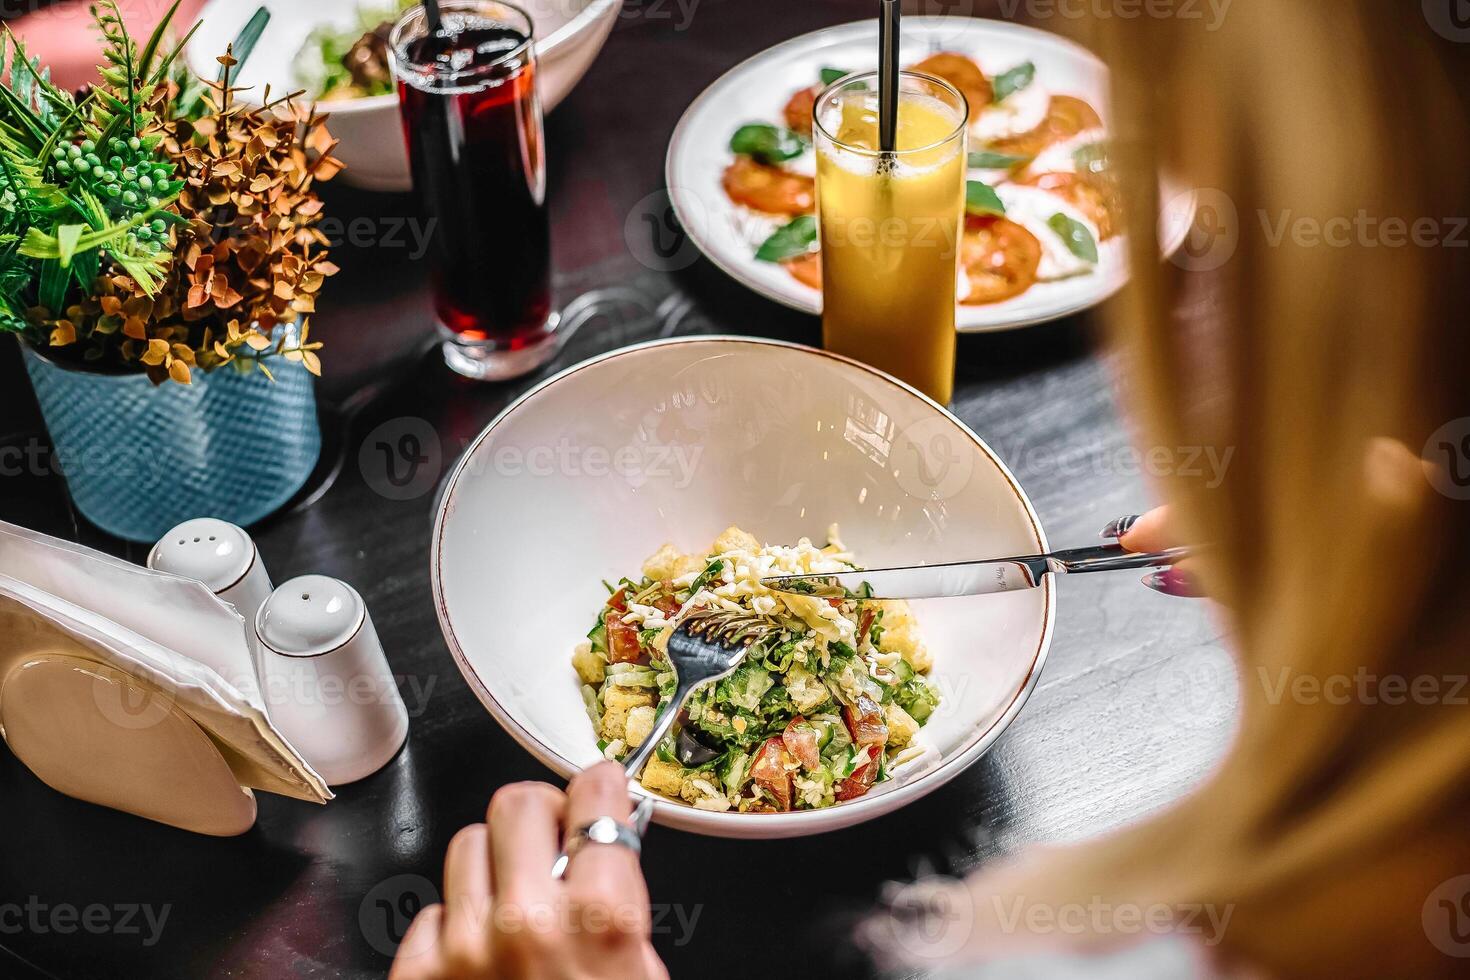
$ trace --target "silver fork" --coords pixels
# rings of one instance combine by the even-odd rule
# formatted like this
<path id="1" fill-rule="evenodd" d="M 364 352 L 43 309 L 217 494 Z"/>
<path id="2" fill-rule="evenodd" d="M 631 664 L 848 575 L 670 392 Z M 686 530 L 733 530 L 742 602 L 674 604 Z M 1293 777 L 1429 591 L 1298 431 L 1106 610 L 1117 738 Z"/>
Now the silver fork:
<path id="1" fill-rule="evenodd" d="M 630 789 L 638 785 L 638 777 L 659 744 L 669 732 L 688 698 L 698 688 L 728 676 L 742 663 L 752 645 L 780 627 L 775 621 L 757 614 L 719 609 L 696 609 L 687 613 L 668 641 L 667 658 L 675 673 L 676 685 L 674 694 L 661 710 L 652 729 L 633 753 L 622 761 L 630 782 Z M 632 827 L 641 837 L 646 830 L 653 809 L 653 796 L 644 794 L 635 808 L 631 818 Z M 570 860 L 564 850 L 553 865 L 552 877 L 562 879 Z"/>

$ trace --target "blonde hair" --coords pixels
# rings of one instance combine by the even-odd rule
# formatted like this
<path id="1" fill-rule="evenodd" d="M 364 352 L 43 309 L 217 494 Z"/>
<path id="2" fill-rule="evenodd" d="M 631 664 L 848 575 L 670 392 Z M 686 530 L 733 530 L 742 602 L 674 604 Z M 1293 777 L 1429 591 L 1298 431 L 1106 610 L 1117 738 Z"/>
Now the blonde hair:
<path id="1" fill-rule="evenodd" d="M 1470 449 L 1470 397 L 1465 293 L 1470 277 L 1463 219 L 1470 214 L 1467 48 L 1437 34 L 1420 4 L 1375 0 L 1250 0 L 1231 7 L 1217 31 L 1182 19 L 1099 20 L 1090 41 L 1114 70 L 1115 155 L 1125 176 L 1134 280 L 1113 318 L 1114 338 L 1124 353 L 1131 408 L 1149 445 L 1233 449 L 1224 482 L 1212 489 L 1182 474 L 1161 482 L 1189 540 L 1214 543 L 1202 562 L 1203 583 L 1228 611 L 1239 661 L 1243 714 L 1239 738 L 1217 773 L 1183 804 L 1109 839 L 1069 850 L 1007 882 L 1034 899 L 1064 902 L 1101 894 L 1120 901 L 1206 903 L 1233 908 L 1221 947 L 1225 961 L 1288 977 L 1451 976 L 1464 968 L 1432 942 L 1431 895 L 1446 880 L 1470 871 L 1470 710 L 1446 700 L 1470 665 L 1470 504 L 1457 498 L 1448 457 Z M 1237 230 L 1171 264 L 1159 265 L 1154 234 L 1160 169 L 1203 191 L 1201 204 Z M 1347 698 L 1279 696 L 1279 678 L 1369 678 Z M 1391 693 L 1387 677 L 1436 686 L 1438 699 Z M 1420 238 L 1397 246 L 1399 223 Z"/>

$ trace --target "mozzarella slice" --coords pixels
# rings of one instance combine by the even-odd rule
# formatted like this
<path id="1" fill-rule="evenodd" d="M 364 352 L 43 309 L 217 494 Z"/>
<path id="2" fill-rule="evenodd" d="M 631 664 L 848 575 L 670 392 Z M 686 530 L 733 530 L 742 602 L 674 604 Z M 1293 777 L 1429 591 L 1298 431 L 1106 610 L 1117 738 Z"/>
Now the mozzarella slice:
<path id="1" fill-rule="evenodd" d="M 1001 102 L 990 105 L 981 111 L 971 124 L 971 134 L 980 141 L 987 142 L 1022 135 L 1035 129 L 1045 121 L 1050 105 L 1050 93 L 1041 85 L 1034 81 L 1029 85 L 1013 93 Z"/>
<path id="2" fill-rule="evenodd" d="M 1080 211 L 1064 200 L 1049 192 L 1029 186 L 1008 184 L 995 188 L 1006 207 L 1006 217 L 1030 231 L 1040 242 L 1043 252 L 1038 271 L 1039 281 L 1050 281 L 1090 272 L 1095 266 L 1072 253 L 1063 238 L 1047 224 L 1054 215 L 1062 213 L 1085 226 L 1097 242 L 1102 240 L 1096 225 Z"/>
<path id="3" fill-rule="evenodd" d="M 791 172 L 811 177 L 816 177 L 816 154 L 813 148 L 809 147 L 799 156 L 783 162 L 781 166 Z"/>
<path id="4" fill-rule="evenodd" d="M 1028 172 L 1033 174 L 1048 173 L 1073 173 L 1077 171 L 1075 152 L 1085 146 L 1107 141 L 1107 132 L 1101 128 L 1093 128 L 1082 132 L 1073 137 L 1050 146 L 1043 150 L 1027 167 Z"/>

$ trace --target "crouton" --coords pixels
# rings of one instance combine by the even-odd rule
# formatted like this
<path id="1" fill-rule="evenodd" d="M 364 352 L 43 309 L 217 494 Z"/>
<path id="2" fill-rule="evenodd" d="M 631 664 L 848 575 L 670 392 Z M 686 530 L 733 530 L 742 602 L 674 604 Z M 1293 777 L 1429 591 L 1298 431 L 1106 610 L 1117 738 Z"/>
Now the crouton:
<path id="1" fill-rule="evenodd" d="M 652 706 L 655 702 L 655 695 L 651 690 L 644 688 L 626 688 L 613 685 L 609 685 L 603 694 L 605 712 L 602 719 L 602 737 L 608 740 L 625 739 L 627 718 L 632 710 L 641 706 Z"/>
<path id="2" fill-rule="evenodd" d="M 716 538 L 711 548 L 711 553 L 718 554 L 734 551 L 745 551 L 752 552 L 759 551 L 761 547 L 760 542 L 752 535 L 736 526 L 732 525 Z"/>
<path id="3" fill-rule="evenodd" d="M 583 641 L 576 646 L 572 660 L 573 665 L 583 683 L 595 687 L 601 684 L 605 678 L 605 671 L 606 663 L 602 655 L 592 650 L 590 642 Z"/>
<path id="4" fill-rule="evenodd" d="M 630 746 L 636 747 L 642 743 L 652 730 L 656 717 L 656 709 L 651 706 L 640 705 L 631 709 L 628 713 L 626 719 L 624 740 Z"/>
<path id="5" fill-rule="evenodd" d="M 910 605 L 906 600 L 884 600 L 879 603 L 883 616 L 882 624 L 884 628 L 896 628 L 906 625 L 913 625 L 916 621 Z"/>
<path id="6" fill-rule="evenodd" d="M 680 556 L 675 566 L 675 578 L 687 575 L 697 575 L 702 572 L 708 564 L 708 559 L 699 555 L 689 554 Z"/>
<path id="7" fill-rule="evenodd" d="M 908 744 L 919 730 L 919 724 L 902 707 L 894 702 L 885 707 L 885 719 L 888 729 L 888 737 L 886 743 L 888 747 L 902 747 Z"/>
<path id="8" fill-rule="evenodd" d="M 642 773 L 640 781 L 644 788 L 678 799 L 683 781 L 683 771 L 681 767 L 654 757 L 649 760 Z"/>
<path id="9" fill-rule="evenodd" d="M 652 689 L 644 687 L 626 687 L 610 684 L 603 694 L 605 706 L 610 708 L 615 707 L 625 712 L 639 706 L 655 704 L 655 696 Z"/>
<path id="10" fill-rule="evenodd" d="M 657 580 L 665 580 L 674 578 L 678 574 L 677 568 L 680 561 L 684 556 L 671 543 L 665 543 L 652 555 L 643 562 L 642 570 L 645 577 Z"/>
<path id="11" fill-rule="evenodd" d="M 885 613 L 884 629 L 879 645 L 880 650 L 886 652 L 898 652 L 917 672 L 926 673 L 932 668 L 932 657 L 918 633 L 917 625 L 912 619 L 899 625 L 889 626 Z"/>

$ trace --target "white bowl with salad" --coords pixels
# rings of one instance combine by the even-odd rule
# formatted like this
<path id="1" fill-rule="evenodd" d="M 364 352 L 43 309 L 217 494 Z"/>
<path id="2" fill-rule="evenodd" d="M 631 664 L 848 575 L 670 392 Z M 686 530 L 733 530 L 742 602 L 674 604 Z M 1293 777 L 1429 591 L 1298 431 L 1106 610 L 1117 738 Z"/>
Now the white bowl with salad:
<path id="1" fill-rule="evenodd" d="M 385 49 L 388 29 L 404 11 L 418 4 L 409 0 L 263 0 L 257 2 L 210 0 L 201 11 L 202 24 L 189 45 L 188 56 L 193 70 L 212 78 L 217 68 L 215 58 L 262 5 L 271 11 L 271 19 L 235 84 L 250 87 L 243 97 L 259 100 L 268 84 L 274 94 L 302 90 L 331 114 L 331 134 L 341 142 L 334 153 L 346 166 L 340 179 L 371 190 L 406 192 L 413 186 Z M 539 91 L 544 112 L 549 112 L 571 92 L 601 50 L 621 8 L 621 0 L 513 0 L 530 14 L 535 27 Z"/>
<path id="2" fill-rule="evenodd" d="M 992 596 L 898 603 L 775 597 L 758 585 L 761 574 L 957 560 L 1046 550 L 1045 534 L 1023 490 L 992 451 L 959 420 L 918 392 L 866 365 L 814 349 L 754 338 L 698 337 L 656 342 L 611 352 L 560 373 L 518 399 L 472 442 L 444 487 L 433 530 L 430 578 L 446 643 L 472 689 L 511 737 L 563 777 L 605 758 L 623 758 L 642 738 L 671 690 L 660 646 L 688 610 L 710 605 L 758 612 L 776 625 L 737 673 L 692 702 L 634 791 L 654 798 L 655 821 L 695 832 L 741 838 L 798 836 L 849 826 L 898 809 L 953 779 L 994 745 L 1036 685 L 1051 638 L 1056 603 L 1052 586 Z"/>

